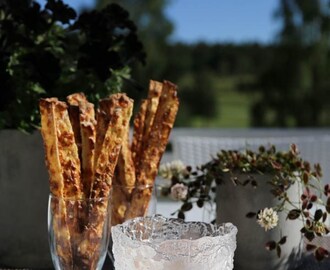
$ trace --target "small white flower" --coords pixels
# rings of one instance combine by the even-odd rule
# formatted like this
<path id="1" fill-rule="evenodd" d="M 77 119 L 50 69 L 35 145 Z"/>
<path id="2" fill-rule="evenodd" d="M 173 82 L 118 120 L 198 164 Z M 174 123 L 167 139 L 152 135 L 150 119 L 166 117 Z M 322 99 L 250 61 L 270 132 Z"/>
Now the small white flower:
<path id="1" fill-rule="evenodd" d="M 315 232 L 321 234 L 326 234 L 326 229 L 324 224 L 318 221 L 319 222 L 316 222 L 314 226 L 315 226 Z"/>
<path id="2" fill-rule="evenodd" d="M 259 225 L 265 229 L 265 231 L 272 229 L 277 226 L 278 222 L 278 215 L 276 211 L 275 211 L 271 208 L 266 208 L 262 210 L 261 210 L 258 215 L 258 219 L 257 221 Z"/>
<path id="3" fill-rule="evenodd" d="M 166 179 L 171 179 L 173 175 L 171 170 L 170 163 L 166 163 L 161 165 L 160 165 L 158 174 L 163 178 Z"/>
<path id="4" fill-rule="evenodd" d="M 177 183 L 171 187 L 171 196 L 176 200 L 182 200 L 186 199 L 188 192 L 188 187 L 186 185 Z"/>
<path id="5" fill-rule="evenodd" d="M 176 160 L 169 163 L 162 164 L 159 169 L 159 175 L 165 179 L 170 179 L 174 176 L 179 177 L 182 175 L 185 175 L 187 172 L 186 166 L 184 165 L 182 161 L 178 160 Z"/>

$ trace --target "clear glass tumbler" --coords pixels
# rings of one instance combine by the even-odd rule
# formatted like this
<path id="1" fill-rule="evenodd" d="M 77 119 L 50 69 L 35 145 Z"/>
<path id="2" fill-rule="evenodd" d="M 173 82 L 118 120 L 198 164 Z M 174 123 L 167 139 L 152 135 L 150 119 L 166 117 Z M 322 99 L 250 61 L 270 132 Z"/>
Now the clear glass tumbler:
<path id="1" fill-rule="evenodd" d="M 233 262 L 234 252 L 236 248 L 236 240 L 237 228 L 231 223 L 216 225 L 200 222 L 186 222 L 176 219 L 169 219 L 159 215 L 149 217 L 139 218 L 130 220 L 122 224 L 112 227 L 113 250 L 114 254 L 116 270 L 142 270 L 146 269 L 169 270 L 229 270 L 233 269 Z"/>
<path id="2" fill-rule="evenodd" d="M 50 249 L 54 266 L 56 270 L 80 270 L 84 269 L 93 270 L 98 270 L 102 268 L 107 252 L 110 235 L 111 201 L 111 196 L 103 198 L 87 199 L 69 199 L 59 198 L 50 194 L 48 208 L 48 229 Z"/>

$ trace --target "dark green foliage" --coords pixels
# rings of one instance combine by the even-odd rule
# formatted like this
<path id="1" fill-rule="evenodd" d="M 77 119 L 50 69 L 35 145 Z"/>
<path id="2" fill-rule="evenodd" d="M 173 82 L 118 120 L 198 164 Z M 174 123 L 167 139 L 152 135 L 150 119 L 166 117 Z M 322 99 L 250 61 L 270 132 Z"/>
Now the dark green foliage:
<path id="1" fill-rule="evenodd" d="M 329 77 L 330 71 L 330 47 L 329 43 L 330 35 L 330 0 L 282 0 L 276 15 L 278 19 L 282 22 L 282 26 L 272 59 L 269 65 L 259 77 L 257 83 L 251 87 L 258 91 L 261 95 L 260 99 L 256 101 L 252 109 L 253 126 L 280 126 L 284 127 L 293 126 L 305 127 L 318 126 L 328 126 L 330 123 L 328 116 L 330 112 L 330 93 L 330 81 Z"/>
<path id="2" fill-rule="evenodd" d="M 83 13 L 78 16 L 74 10 L 60 0 L 48 0 L 44 8 L 34 1 L 22 0 L 9 0 L 0 2 L 0 79 L 1 83 L 0 102 L 0 128 L 16 128 L 27 131 L 32 131 L 39 123 L 38 98 L 55 96 L 61 99 L 72 92 L 83 91 L 88 97 L 93 102 L 110 93 L 120 91 L 123 78 L 129 76 L 129 64 L 137 60 L 143 62 L 145 57 L 142 46 L 137 37 L 137 29 L 135 25 L 129 18 L 128 12 L 116 4 L 110 5 L 99 11 L 92 11 Z"/>
<path id="3" fill-rule="evenodd" d="M 163 81 L 165 79 L 171 80 L 172 79 L 164 74 L 167 63 L 167 45 L 168 39 L 173 30 L 173 25 L 165 13 L 165 7 L 169 4 L 169 0 L 139 0 L 138 2 L 134 0 L 96 0 L 97 7 L 102 8 L 110 3 L 116 3 L 121 5 L 130 12 L 131 17 L 138 27 L 139 31 L 139 36 L 145 47 L 145 51 L 147 52 L 146 65 L 142 66 L 138 65 L 133 65 L 132 72 L 132 77 L 131 84 L 127 84 L 125 89 L 131 97 L 138 98 L 144 97 L 147 91 L 150 78 L 151 79 Z M 137 84 L 145 91 L 141 92 L 137 92 L 134 88 L 133 90 L 128 86 Z"/>

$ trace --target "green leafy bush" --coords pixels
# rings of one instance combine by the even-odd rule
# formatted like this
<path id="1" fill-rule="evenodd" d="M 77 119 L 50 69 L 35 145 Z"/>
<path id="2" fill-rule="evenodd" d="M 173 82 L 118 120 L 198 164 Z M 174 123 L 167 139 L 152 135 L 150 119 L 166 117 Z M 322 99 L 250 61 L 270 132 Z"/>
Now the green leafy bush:
<path id="1" fill-rule="evenodd" d="M 61 98 L 75 91 L 83 91 L 91 101 L 95 102 L 101 97 L 120 90 L 124 79 L 129 77 L 130 71 L 129 65 L 135 61 L 144 62 L 145 56 L 142 45 L 137 36 L 137 29 L 135 25 L 129 18 L 129 13 L 117 4 L 112 4 L 99 11 L 94 10 L 77 15 L 76 11 L 59 0 L 48 0 L 44 8 L 34 1 L 24 0 L 6 0 L 0 2 L 0 79 L 1 83 L 0 100 L 0 128 L 15 128 L 30 132 L 39 125 L 38 98 L 54 96 Z"/>

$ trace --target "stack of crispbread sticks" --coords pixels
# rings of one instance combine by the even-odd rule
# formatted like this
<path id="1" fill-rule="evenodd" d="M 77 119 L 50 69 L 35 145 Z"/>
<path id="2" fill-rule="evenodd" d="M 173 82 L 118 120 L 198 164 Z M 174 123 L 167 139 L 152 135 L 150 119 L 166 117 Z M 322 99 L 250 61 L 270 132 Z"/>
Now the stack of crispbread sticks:
<path id="1" fill-rule="evenodd" d="M 133 143 L 129 144 L 129 123 L 133 107 L 133 101 L 124 94 L 115 94 L 105 99 L 101 100 L 95 117 L 94 107 L 81 92 L 67 96 L 67 104 L 55 98 L 40 99 L 41 127 L 50 179 L 50 190 L 52 195 L 60 199 L 52 201 L 51 207 L 53 214 L 53 231 L 57 240 L 55 248 L 62 266 L 66 269 L 96 269 L 98 260 L 100 244 L 108 208 L 107 200 L 97 200 L 85 206 L 82 202 L 87 198 L 92 199 L 105 198 L 109 196 L 113 185 L 130 188 L 115 188 L 112 195 L 113 225 L 127 219 L 144 215 L 150 199 L 152 188 L 146 189 L 134 188 L 142 185 L 152 186 L 156 177 L 159 164 L 173 126 L 178 108 L 177 87 L 168 81 L 162 83 L 151 80 L 150 84 L 148 98 L 143 101 L 134 122 Z M 71 200 L 78 200 L 79 204 L 72 204 Z M 78 219 L 72 217 L 72 213 L 77 213 Z"/>
<path id="2" fill-rule="evenodd" d="M 119 158 L 114 180 L 114 192 L 112 224 L 115 225 L 121 223 L 125 220 L 139 216 L 145 216 L 150 199 L 152 195 L 152 190 L 161 158 L 165 150 L 171 130 L 173 126 L 178 109 L 179 103 L 177 95 L 177 89 L 175 85 L 167 81 L 163 83 L 155 81 L 150 81 L 148 98 L 143 100 L 134 121 L 133 140 L 130 148 L 128 132 L 126 133 Z M 137 187 L 135 189 L 127 188 L 133 186 Z"/>

